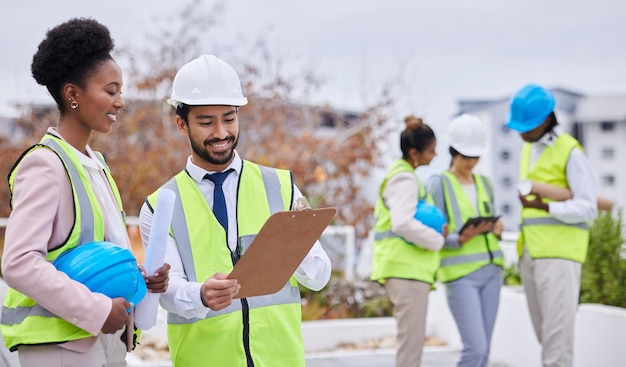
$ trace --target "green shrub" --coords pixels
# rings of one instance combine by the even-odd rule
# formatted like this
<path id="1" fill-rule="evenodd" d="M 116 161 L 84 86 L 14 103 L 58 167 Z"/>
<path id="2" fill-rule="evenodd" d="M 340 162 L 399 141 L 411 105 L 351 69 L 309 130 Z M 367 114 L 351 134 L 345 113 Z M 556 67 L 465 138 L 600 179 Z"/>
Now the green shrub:
<path id="1" fill-rule="evenodd" d="M 601 212 L 596 219 L 590 229 L 590 239 L 587 259 L 582 268 L 582 274 L 580 296 L 580 303 L 597 303 L 622 307 L 626 307 L 626 293 L 623 288 L 626 283 L 626 260 L 622 256 L 624 240 L 622 228 L 622 211 L 620 210 L 615 217 L 611 212 Z"/>
<path id="2" fill-rule="evenodd" d="M 340 274 L 333 274 L 327 286 L 319 292 L 313 292 L 301 286 L 300 291 L 302 298 L 303 311 L 302 309 L 303 320 L 335 319 L 346 318 L 375 317 L 392 316 L 393 307 L 387 295 L 383 286 L 377 283 L 367 280 L 346 281 Z"/>
<path id="3" fill-rule="evenodd" d="M 513 264 L 504 268 L 503 281 L 504 285 L 510 286 L 517 285 L 522 285 L 520 272 L 517 264 Z"/>

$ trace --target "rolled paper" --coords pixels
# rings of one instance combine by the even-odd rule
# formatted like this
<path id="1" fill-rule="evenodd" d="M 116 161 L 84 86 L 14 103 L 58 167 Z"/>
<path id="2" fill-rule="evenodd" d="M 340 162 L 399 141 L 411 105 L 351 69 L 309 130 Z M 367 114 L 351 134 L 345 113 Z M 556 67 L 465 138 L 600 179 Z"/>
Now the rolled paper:
<path id="1" fill-rule="evenodd" d="M 519 181 L 517 186 L 518 190 L 521 195 L 526 196 L 530 194 L 532 190 L 532 181 L 528 180 L 523 180 Z"/>
<path id="2" fill-rule="evenodd" d="M 523 180 L 518 183 L 518 190 L 520 194 L 524 196 L 533 194 L 537 194 L 544 198 L 547 198 L 552 200 L 561 201 L 567 200 L 573 198 L 570 190 L 566 188 L 559 187 L 552 185 L 544 183 L 528 180 Z"/>
<path id="3" fill-rule="evenodd" d="M 573 197 L 571 192 L 569 189 L 548 184 L 539 182 L 532 181 L 532 192 L 541 195 L 542 197 L 551 199 L 557 201 L 562 201 L 571 199 Z"/>
<path id="4" fill-rule="evenodd" d="M 528 180 L 523 180 L 518 183 L 518 191 L 524 196 L 536 193 L 543 197 L 557 201 L 562 201 L 572 199 L 572 192 L 568 189 L 544 183 Z M 611 211 L 613 206 L 613 200 L 603 197 L 597 197 L 597 209 L 603 211 Z"/>
<path id="5" fill-rule="evenodd" d="M 145 262 L 144 267 L 148 276 L 150 276 L 164 264 L 166 246 L 169 235 L 169 231 L 171 223 L 176 196 L 174 192 L 168 189 L 161 189 L 158 194 L 151 227 L 148 243 L 145 250 Z M 156 325 L 159 301 L 159 294 L 148 293 L 142 301 L 136 306 L 135 317 L 135 324 L 139 329 L 146 330 Z"/>

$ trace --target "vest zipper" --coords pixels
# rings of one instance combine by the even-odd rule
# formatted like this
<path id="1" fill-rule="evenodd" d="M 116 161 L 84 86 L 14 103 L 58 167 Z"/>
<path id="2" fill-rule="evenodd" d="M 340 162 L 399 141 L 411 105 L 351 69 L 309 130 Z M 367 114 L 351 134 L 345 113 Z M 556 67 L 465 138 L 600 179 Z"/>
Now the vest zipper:
<path id="1" fill-rule="evenodd" d="M 243 343 L 248 367 L 254 367 L 254 362 L 252 358 L 250 349 L 249 326 L 249 306 L 246 298 L 241 298 L 242 310 L 243 334 Z"/>
<path id="2" fill-rule="evenodd" d="M 489 263 L 493 263 L 493 261 L 494 257 L 491 249 L 489 245 L 489 241 L 488 234 L 485 234 L 483 235 L 485 240 L 487 249 L 489 256 Z"/>
<path id="3" fill-rule="evenodd" d="M 242 339 L 244 350 L 248 367 L 254 367 L 254 362 L 252 358 L 250 349 L 249 324 L 249 306 L 246 298 L 241 298 L 242 314 L 242 324 L 243 328 Z M 230 251 L 231 255 L 231 259 L 234 266 L 238 261 L 241 255 L 241 246 L 238 240 L 238 242 L 235 251 Z"/>

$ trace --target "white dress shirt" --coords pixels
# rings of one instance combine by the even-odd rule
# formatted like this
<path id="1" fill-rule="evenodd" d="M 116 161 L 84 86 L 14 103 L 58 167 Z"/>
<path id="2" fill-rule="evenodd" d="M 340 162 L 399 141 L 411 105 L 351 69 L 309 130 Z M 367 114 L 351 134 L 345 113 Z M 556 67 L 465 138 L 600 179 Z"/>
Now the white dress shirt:
<path id="1" fill-rule="evenodd" d="M 572 199 L 561 201 L 554 201 L 549 203 L 549 214 L 559 220 L 566 223 L 592 222 L 597 215 L 597 192 L 596 183 L 594 179 L 594 174 L 587 156 L 579 149 L 574 148 L 571 153 L 566 166 L 566 176 L 569 188 L 572 193 Z M 530 170 L 545 148 L 553 146 L 556 137 L 550 134 L 546 134 L 536 142 L 531 144 Z M 558 136 L 558 131 L 554 133 Z"/>
<path id="2" fill-rule="evenodd" d="M 184 272 L 177 245 L 174 238 L 169 236 L 166 247 L 165 260 L 170 266 L 168 290 L 161 296 L 161 304 L 166 310 L 187 318 L 205 318 L 211 310 L 204 306 L 200 298 L 200 290 L 203 280 L 199 282 L 189 282 Z M 315 291 L 322 289 L 329 281 L 331 273 L 331 261 L 319 242 L 316 242 L 294 274 L 297 280 L 306 287 Z M 232 168 L 235 171 L 228 175 L 223 184 L 223 189 L 228 213 L 235 213 L 237 201 L 237 185 L 241 172 L 242 160 L 236 151 L 232 162 L 224 171 Z M 212 173 L 194 164 L 189 157 L 186 165 L 186 169 L 204 196 L 209 207 L 213 207 L 213 182 L 203 179 L 207 173 Z M 140 211 L 140 229 L 144 247 L 147 246 L 153 215 L 145 202 Z M 228 235 L 228 244 L 231 250 L 235 250 L 237 243 L 237 230 L 229 230 Z M 228 215 L 228 228 L 237 228 L 236 216 Z M 299 189 L 294 185 L 294 191 L 293 200 L 303 197 Z"/>

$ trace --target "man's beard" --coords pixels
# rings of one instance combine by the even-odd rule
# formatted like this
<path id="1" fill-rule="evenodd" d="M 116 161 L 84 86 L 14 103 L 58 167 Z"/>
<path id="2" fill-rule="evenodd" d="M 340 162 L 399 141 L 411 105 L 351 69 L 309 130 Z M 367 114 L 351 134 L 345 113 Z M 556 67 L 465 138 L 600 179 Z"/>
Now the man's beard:
<path id="1" fill-rule="evenodd" d="M 205 161 L 213 165 L 221 165 L 229 163 L 232 159 L 234 155 L 234 150 L 236 147 L 239 140 L 232 135 L 223 140 L 219 140 L 215 139 L 207 140 L 200 144 L 196 142 L 192 139 L 190 139 L 191 146 L 193 151 L 197 155 Z M 220 153 L 215 154 L 215 153 L 208 150 L 206 146 L 216 142 L 222 141 L 229 140 L 233 142 L 231 149 Z"/>

